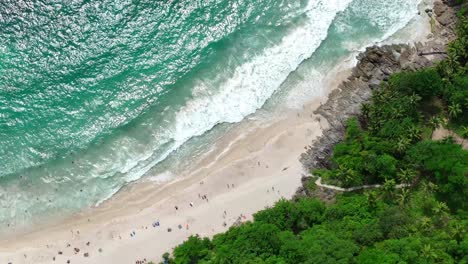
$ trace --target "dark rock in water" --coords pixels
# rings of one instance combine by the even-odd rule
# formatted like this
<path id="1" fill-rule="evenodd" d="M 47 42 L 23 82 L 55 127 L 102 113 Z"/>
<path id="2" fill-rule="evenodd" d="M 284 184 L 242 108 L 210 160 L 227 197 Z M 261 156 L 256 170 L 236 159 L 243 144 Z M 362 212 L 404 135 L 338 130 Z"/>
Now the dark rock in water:
<path id="1" fill-rule="evenodd" d="M 329 123 L 329 128 L 323 131 L 323 135 L 314 141 L 300 157 L 301 162 L 307 170 L 331 167 L 330 158 L 335 144 L 341 141 L 345 132 L 345 123 L 348 118 L 358 116 L 360 112 L 360 107 L 362 103 L 369 101 L 373 90 L 380 88 L 382 83 L 388 80 L 391 74 L 403 71 L 416 71 L 430 66 L 446 57 L 445 51 L 448 43 L 455 37 L 454 29 L 456 21 L 456 8 L 452 8 L 448 0 L 443 2 L 436 0 L 433 10 L 437 24 L 427 42 L 423 44 L 419 43 L 411 45 L 404 44 L 396 45 L 375 46 L 367 48 L 365 52 L 358 55 L 358 63 L 353 69 L 350 77 L 331 92 L 327 102 L 319 107 L 314 113 L 324 118 Z M 297 195 L 306 194 L 306 188 L 299 188 Z M 334 194 L 323 194 L 328 199 Z M 307 176 L 302 185 L 307 181 Z"/>
<path id="2" fill-rule="evenodd" d="M 84 257 L 89 257 L 89 253 L 84 253 Z"/>

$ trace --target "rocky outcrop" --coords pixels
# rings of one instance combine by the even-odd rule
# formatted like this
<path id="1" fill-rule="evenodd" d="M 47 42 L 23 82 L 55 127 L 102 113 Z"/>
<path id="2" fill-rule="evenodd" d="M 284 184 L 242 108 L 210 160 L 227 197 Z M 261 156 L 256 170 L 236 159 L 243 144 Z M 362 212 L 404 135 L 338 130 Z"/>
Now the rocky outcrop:
<path id="1" fill-rule="evenodd" d="M 404 70 L 407 71 L 415 71 L 428 66 L 432 65 L 435 59 L 429 59 L 425 56 L 419 56 L 420 50 L 425 47 L 421 45 L 412 46 L 403 44 L 401 45 L 389 45 L 380 47 L 376 46 L 367 48 L 366 51 L 358 56 L 358 63 L 352 72 L 351 76 L 329 95 L 328 101 L 317 109 L 314 113 L 319 115 L 327 120 L 329 127 L 323 134 L 301 157 L 301 162 L 309 169 L 324 167 L 329 167 L 328 158 L 331 154 L 333 146 L 343 138 L 345 120 L 351 117 L 359 114 L 361 104 L 369 100 L 374 89 L 378 89 L 382 81 L 386 81 L 391 74 Z M 432 55 L 440 60 L 444 54 Z"/>
<path id="2" fill-rule="evenodd" d="M 455 0 L 445 0 L 441 1 L 435 1 L 434 4 L 432 17 L 437 25 L 436 24 L 434 29 L 439 36 L 438 37 L 453 39 L 455 36 L 455 30 L 457 18 L 456 14 L 460 8 L 457 4 Z"/>
<path id="3" fill-rule="evenodd" d="M 358 62 L 350 77 L 331 93 L 327 102 L 319 107 L 314 113 L 327 120 L 329 127 L 322 136 L 313 142 L 306 152 L 301 155 L 300 160 L 307 170 L 330 167 L 329 160 L 334 145 L 342 140 L 345 129 L 345 120 L 359 114 L 361 104 L 369 100 L 374 89 L 379 89 L 381 83 L 386 81 L 392 73 L 404 71 L 415 71 L 430 66 L 446 57 L 445 51 L 448 42 L 455 37 L 454 31 L 456 19 L 456 8 L 450 0 L 444 1 L 435 1 L 433 10 L 425 10 L 434 19 L 432 24 L 433 31 L 427 42 L 410 45 L 403 44 L 399 45 L 374 46 L 368 48 L 358 56 Z M 303 188 L 297 193 L 304 193 Z"/>

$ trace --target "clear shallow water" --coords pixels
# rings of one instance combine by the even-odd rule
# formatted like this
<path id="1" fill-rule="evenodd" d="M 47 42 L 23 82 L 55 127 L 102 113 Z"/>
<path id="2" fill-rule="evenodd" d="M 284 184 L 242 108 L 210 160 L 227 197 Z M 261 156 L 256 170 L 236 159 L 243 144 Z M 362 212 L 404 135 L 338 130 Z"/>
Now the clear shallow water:
<path id="1" fill-rule="evenodd" d="M 157 171 L 162 162 L 176 151 L 191 150 L 200 152 L 196 145 L 209 142 L 206 133 L 217 124 L 238 122 L 261 107 L 274 95 L 281 102 L 279 94 L 296 88 L 294 78 L 304 76 L 309 70 L 322 71 L 342 57 L 372 41 L 384 38 L 403 26 L 416 14 L 419 0 L 323 0 L 283 1 L 279 0 L 231 1 L 223 0 L 201 1 L 90 1 L 86 0 L 64 1 L 23 1 L 12 0 L 0 2 L 0 221 L 3 226 L 27 223 L 38 216 L 68 213 L 97 203 L 109 197 L 125 184 L 141 177 L 151 169 Z"/>

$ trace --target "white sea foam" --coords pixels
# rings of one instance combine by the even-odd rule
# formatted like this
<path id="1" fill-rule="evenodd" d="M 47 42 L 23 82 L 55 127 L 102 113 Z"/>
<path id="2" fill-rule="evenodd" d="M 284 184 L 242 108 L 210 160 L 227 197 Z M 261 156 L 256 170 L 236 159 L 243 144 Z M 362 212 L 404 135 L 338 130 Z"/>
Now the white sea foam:
<path id="1" fill-rule="evenodd" d="M 351 37 L 342 44 L 343 48 L 352 52 L 349 57 L 338 65 L 334 65 L 333 69 L 333 73 L 338 74 L 341 70 L 353 68 L 358 62 L 356 58 L 359 53 L 365 50 L 365 48 L 374 45 L 386 44 L 386 40 L 407 25 L 417 14 L 418 6 L 423 0 L 392 1 L 384 0 L 356 0 L 348 6 L 347 15 L 339 18 L 339 22 L 335 23 L 338 31 L 346 34 L 354 30 L 351 22 L 346 20 L 358 14 L 364 14 L 371 24 L 379 28 L 384 33 L 379 36 L 375 36 L 364 41 L 357 41 Z M 330 69 L 328 67 L 320 68 L 309 67 L 305 68 L 300 68 L 296 71 L 299 81 L 287 82 L 289 91 L 284 103 L 289 108 L 300 108 L 314 96 L 318 97 L 322 95 L 326 90 L 324 79 Z M 408 41 L 411 41 L 412 37 L 407 37 Z M 388 10 L 388 12 L 382 12 L 382 10 Z"/>
<path id="2" fill-rule="evenodd" d="M 232 77 L 225 82 L 218 88 L 195 88 L 195 90 L 217 90 L 216 93 L 198 97 L 190 101 L 177 113 L 174 134 L 175 141 L 180 145 L 192 137 L 201 135 L 216 125 L 223 122 L 239 122 L 246 116 L 253 113 L 263 105 L 274 93 L 291 72 L 295 70 L 302 61 L 310 57 L 327 35 L 327 30 L 338 12 L 344 10 L 351 0 L 334 1 L 320 0 L 313 0 L 309 2 L 307 13 L 307 21 L 293 30 L 276 45 L 266 49 L 259 55 L 235 69 Z M 205 82 L 201 85 L 211 85 Z"/>
<path id="3" fill-rule="evenodd" d="M 173 127 L 167 127 L 163 136 L 158 130 L 155 135 L 159 139 L 153 141 L 159 145 L 165 142 L 172 142 L 171 147 L 160 153 L 155 158 L 153 151 L 157 146 L 151 147 L 147 145 L 133 144 L 124 140 L 114 146 L 134 146 L 127 151 L 134 154 L 132 160 L 120 161 L 111 158 L 104 163 L 113 162 L 114 169 L 124 174 L 127 182 L 133 181 L 138 179 L 154 166 L 163 160 L 190 139 L 203 134 L 211 129 L 217 124 L 225 122 L 233 123 L 241 121 L 245 117 L 253 113 L 265 103 L 280 86 L 290 73 L 296 69 L 302 61 L 312 55 L 326 37 L 328 29 L 337 13 L 345 9 L 352 0 L 310 0 L 306 10 L 307 19 L 289 32 L 277 45 L 267 48 L 261 53 L 236 68 L 230 78 L 221 83 L 219 87 L 212 87 L 220 83 L 200 81 L 197 87 L 193 87 L 194 99 L 190 100 L 176 113 Z M 159 176 L 153 176 L 152 180 L 156 180 Z"/>
<path id="4" fill-rule="evenodd" d="M 275 92 L 286 79 L 290 73 L 298 67 L 302 61 L 310 57 L 326 37 L 328 29 L 337 13 L 344 10 L 353 0 L 309 0 L 306 14 L 307 18 L 295 27 L 275 45 L 266 49 L 235 69 L 229 79 L 221 83 L 199 82 L 208 87 L 194 87 L 193 92 L 202 91 L 189 101 L 176 113 L 174 122 L 165 123 L 164 129 L 155 129 L 152 140 L 144 142 L 131 134 L 120 136 L 112 142 L 102 146 L 106 151 L 106 155 L 99 155 L 99 151 L 90 152 L 75 160 L 79 165 L 77 171 L 73 172 L 67 168 L 57 172 L 56 177 L 47 179 L 52 186 L 59 179 L 70 183 L 70 187 L 65 187 L 71 192 L 76 191 L 80 187 L 73 189 L 77 184 L 90 186 L 89 195 L 85 199 L 93 199 L 96 194 L 106 195 L 102 201 L 108 199 L 126 182 L 137 180 L 145 173 L 155 165 L 160 162 L 191 138 L 205 133 L 219 123 L 228 122 L 232 123 L 240 121 L 260 108 Z M 25 189 L 25 199 L 9 194 L 2 204 L 10 205 L 14 202 L 21 201 L 26 205 L 35 195 Z M 169 173 L 154 175 L 150 180 L 159 182 L 168 180 L 174 176 Z M 59 200 L 65 209 L 67 200 L 76 200 L 71 195 Z M 2 212 L 13 214 L 17 211 L 9 209 Z M 72 173 L 77 176 L 72 179 L 66 177 Z M 394 28 L 400 27 L 406 23 L 402 22 Z M 85 167 L 90 169 L 86 171 L 78 171 Z M 0 195 L 5 194 L 0 189 Z M 22 205 L 18 208 L 28 208 Z M 388 35 L 393 33 L 389 30 Z"/>
<path id="5" fill-rule="evenodd" d="M 190 100 L 176 113 L 174 122 L 164 129 L 166 133 L 161 133 L 161 130 L 156 131 L 153 140 L 144 144 L 132 138 L 123 137 L 111 144 L 120 152 L 108 156 L 105 160 L 101 160 L 101 166 L 95 167 L 96 173 L 101 178 L 106 178 L 118 172 L 125 176 L 121 180 L 128 182 L 137 180 L 158 163 L 162 161 L 191 138 L 202 135 L 216 125 L 225 122 L 234 123 L 240 121 L 263 106 L 266 101 L 270 98 L 292 72 L 306 59 L 310 57 L 326 37 L 330 26 L 338 12 L 345 10 L 352 0 L 310 0 L 305 13 L 307 18 L 295 27 L 275 45 L 267 48 L 234 70 L 231 77 L 223 82 L 212 82 L 202 81 L 198 82 L 199 87 L 194 87 L 195 98 Z M 165 174 L 152 176 L 151 181 L 166 181 L 174 175 Z M 165 142 L 171 145 L 155 155 L 154 150 Z M 113 192 L 118 190 L 118 186 L 114 184 Z M 122 150 L 125 146 L 129 148 Z M 133 159 L 128 159 L 129 155 Z M 84 180 L 93 180 L 89 178 Z"/>
<path id="6" fill-rule="evenodd" d="M 152 182 L 158 183 L 159 184 L 167 182 L 174 178 L 174 174 L 173 173 L 169 171 L 165 171 L 165 172 L 149 177 L 144 180 L 146 180 Z"/>
<path id="7" fill-rule="evenodd" d="M 152 148 L 143 148 L 133 151 L 138 158 L 124 162 L 126 166 L 121 166 L 120 172 L 126 174 L 126 181 L 133 181 L 138 179 L 154 166 L 166 158 L 175 150 L 181 146 L 191 138 L 202 135 L 211 129 L 216 125 L 224 122 L 233 123 L 239 122 L 263 106 L 266 101 L 270 98 L 292 72 L 306 59 L 310 57 L 326 37 L 330 26 L 338 12 L 345 10 L 352 0 L 310 0 L 306 10 L 307 19 L 287 34 L 278 44 L 266 49 L 261 53 L 236 68 L 230 78 L 221 83 L 202 81 L 198 82 L 198 86 L 193 88 L 194 99 L 190 100 L 176 113 L 174 127 L 168 129 L 162 138 L 160 134 L 157 143 L 173 141 L 172 146 L 156 157 L 153 157 Z M 406 24 L 414 13 L 415 8 L 410 8 L 410 11 L 405 10 L 401 20 L 388 31 L 387 35 L 391 35 Z M 385 22 L 381 15 L 375 21 L 376 25 Z M 160 177 L 165 178 L 160 175 L 152 176 L 152 180 L 156 180 Z M 416 7 L 419 0 L 412 0 Z M 317 72 L 314 77 L 321 76 Z"/>

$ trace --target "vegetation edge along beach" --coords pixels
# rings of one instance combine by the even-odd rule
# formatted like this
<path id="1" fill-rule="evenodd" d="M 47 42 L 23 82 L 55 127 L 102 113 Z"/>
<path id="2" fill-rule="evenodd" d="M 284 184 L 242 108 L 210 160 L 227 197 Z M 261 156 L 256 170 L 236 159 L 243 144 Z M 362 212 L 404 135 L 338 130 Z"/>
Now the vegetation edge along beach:
<path id="1" fill-rule="evenodd" d="M 281 200 L 273 206 L 254 214 L 254 221 L 232 226 L 227 232 L 215 235 L 212 239 L 192 236 L 172 252 L 163 255 L 163 263 L 468 263 L 468 219 L 468 154 L 466 142 L 468 135 L 468 33 L 467 2 L 436 1 L 433 10 L 425 10 L 431 14 L 434 39 L 425 44 L 372 47 L 359 56 L 359 62 L 348 81 L 341 85 L 340 90 L 332 93 L 328 102 L 317 110 L 330 124 L 328 131 L 307 150 L 300 159 L 312 174 L 303 178 L 303 185 L 293 200 Z M 333 189 L 316 185 L 317 176 L 330 185 L 344 188 L 370 186 L 353 192 L 340 192 Z"/>

